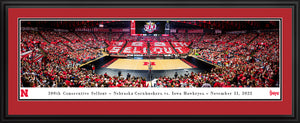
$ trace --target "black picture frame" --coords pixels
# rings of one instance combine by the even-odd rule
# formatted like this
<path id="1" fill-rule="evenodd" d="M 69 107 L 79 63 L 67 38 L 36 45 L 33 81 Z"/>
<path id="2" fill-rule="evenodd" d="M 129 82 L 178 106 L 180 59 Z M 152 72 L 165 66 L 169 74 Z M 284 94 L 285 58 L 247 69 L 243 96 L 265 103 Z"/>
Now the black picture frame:
<path id="1" fill-rule="evenodd" d="M 299 1 L 291 0 L 245 0 L 241 1 L 237 0 L 220 0 L 182 1 L 173 1 L 169 0 L 161 1 L 156 0 L 148 1 L 139 1 L 135 0 L 121 1 L 114 0 L 100 1 L 76 1 L 42 0 L 44 1 L 36 0 L 13 1 L 5 0 L 1 2 L 1 74 L 1 122 L 17 122 L 26 121 L 30 122 L 37 121 L 50 121 L 48 122 L 65 121 L 79 122 L 86 121 L 101 121 L 105 122 L 122 121 L 149 122 L 161 121 L 184 122 L 258 122 L 299 122 L 299 108 L 298 104 L 299 94 L 298 90 L 299 88 L 299 80 L 298 76 L 299 66 L 299 41 Z M 7 105 L 9 105 L 7 100 L 8 88 L 7 90 L 8 76 L 7 72 L 8 70 L 8 29 L 7 25 L 8 21 L 8 8 L 12 7 L 17 8 L 72 8 L 109 8 L 113 7 L 120 8 L 189 8 L 293 8 L 293 14 L 293 66 L 293 115 L 287 116 L 265 115 L 264 116 L 256 115 L 249 116 L 243 115 L 201 115 L 202 116 L 196 115 L 153 115 L 100 115 L 102 116 L 94 115 L 89 116 L 87 115 L 78 115 L 74 116 L 70 115 L 8 115 Z"/>

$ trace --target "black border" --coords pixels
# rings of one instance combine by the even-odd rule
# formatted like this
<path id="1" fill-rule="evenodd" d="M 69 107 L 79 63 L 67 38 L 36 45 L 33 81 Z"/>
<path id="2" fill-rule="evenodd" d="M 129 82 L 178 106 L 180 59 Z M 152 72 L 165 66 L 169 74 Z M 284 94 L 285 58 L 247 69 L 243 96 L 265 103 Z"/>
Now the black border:
<path id="1" fill-rule="evenodd" d="M 298 91 L 299 85 L 297 82 L 299 81 L 298 76 L 299 64 L 298 66 L 299 56 L 298 52 L 299 44 L 298 40 L 299 28 L 298 20 L 299 14 L 299 0 L 246 0 L 242 1 L 238 0 L 216 0 L 188 1 L 190 0 L 182 1 L 172 1 L 168 0 L 162 1 L 153 0 L 149 1 L 141 1 L 131 0 L 126 2 L 113 0 L 107 1 L 69 1 L 47 0 L 39 1 L 38 0 L 24 1 L 6 0 L 1 2 L 1 49 L 1 109 L 1 121 L 4 122 L 37 121 L 48 121 L 52 122 L 59 121 L 70 121 L 74 122 L 91 121 L 113 121 L 117 122 L 122 121 L 150 122 L 157 121 L 165 121 L 180 122 L 185 121 L 193 122 L 197 121 L 208 122 L 277 122 L 299 122 L 298 110 L 299 110 L 298 102 L 299 96 Z M 98 115 L 91 115 L 93 116 L 81 115 L 72 116 L 70 115 L 8 115 L 7 104 L 8 106 L 7 97 L 8 91 L 7 87 L 8 77 L 7 73 L 8 67 L 7 61 L 8 59 L 8 39 L 7 30 L 8 8 L 71 8 L 95 8 L 99 7 L 104 8 L 109 8 L 113 7 L 120 8 L 292 8 L 293 10 L 293 55 L 292 53 L 293 61 L 293 79 L 293 115 L 250 115 L 252 116 L 244 115 Z"/>

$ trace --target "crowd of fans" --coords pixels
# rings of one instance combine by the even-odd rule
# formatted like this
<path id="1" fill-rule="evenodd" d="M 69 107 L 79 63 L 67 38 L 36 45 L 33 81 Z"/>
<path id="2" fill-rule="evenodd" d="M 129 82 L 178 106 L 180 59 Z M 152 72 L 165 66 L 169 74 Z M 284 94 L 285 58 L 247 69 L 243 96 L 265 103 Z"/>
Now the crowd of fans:
<path id="1" fill-rule="evenodd" d="M 119 40 L 119 39 L 122 34 L 123 33 L 112 33 L 111 37 L 113 41 Z"/>
<path id="2" fill-rule="evenodd" d="M 53 44 L 56 43 L 60 42 L 64 42 L 67 41 L 67 40 L 60 36 L 59 33 L 60 32 L 50 31 L 40 31 L 40 33 L 41 33 L 43 38 L 50 42 L 53 42 Z"/>
<path id="3" fill-rule="evenodd" d="M 196 42 L 200 40 L 203 34 L 195 33 L 192 33 L 188 34 L 188 41 L 192 42 Z"/>
<path id="4" fill-rule="evenodd" d="M 109 42 L 109 33 L 107 32 L 94 32 L 94 33 L 96 37 L 99 42 L 102 42 L 103 45 L 105 41 L 106 43 L 106 44 L 110 45 Z"/>
<path id="5" fill-rule="evenodd" d="M 186 41 L 186 37 L 184 33 L 176 33 L 178 34 L 174 34 L 178 39 L 176 40 L 181 41 Z"/>
<path id="6" fill-rule="evenodd" d="M 151 86 L 155 87 L 270 87 L 279 86 L 279 41 L 278 32 L 253 33 L 237 34 L 188 34 L 188 38 L 183 34 L 170 35 L 170 38 L 166 37 L 144 37 L 130 36 L 130 34 L 115 33 L 111 34 L 112 42 L 119 40 L 122 42 L 138 40 L 143 41 L 185 41 L 186 39 L 192 42 L 191 48 L 200 50 L 195 54 L 198 58 L 217 66 L 210 71 L 203 73 L 198 73 L 188 72 L 183 75 L 179 75 L 159 77 L 152 85 L 146 82 L 145 78 L 139 77 L 131 77 L 129 73 L 126 77 L 122 75 L 112 76 L 107 74 L 101 75 L 97 74 L 92 70 L 78 67 L 78 65 L 101 56 L 101 52 L 97 46 L 105 47 L 104 42 L 109 45 L 114 43 L 107 41 L 109 34 L 103 33 L 75 32 L 77 33 L 67 32 L 61 33 L 50 31 L 39 31 L 43 38 L 36 33 L 30 33 L 27 31 L 22 31 L 21 38 L 21 51 L 24 52 L 32 50 L 37 54 L 41 54 L 37 47 L 43 48 L 47 55 L 41 62 L 32 62 L 28 56 L 21 60 L 22 66 L 21 71 L 22 87 L 147 87 Z M 32 41 L 40 41 L 39 45 L 35 45 Z"/>
<path id="7" fill-rule="evenodd" d="M 279 78 L 279 43 L 278 32 L 265 32 L 267 33 L 254 34 L 256 33 L 241 34 L 237 36 L 233 34 L 229 34 L 226 36 L 219 36 L 223 40 L 218 39 L 214 41 L 208 42 L 205 43 L 206 47 L 199 47 L 200 51 L 196 54 L 200 58 L 215 65 L 221 66 L 222 67 L 213 69 L 208 75 L 217 78 L 209 82 L 213 86 L 217 79 L 221 79 L 230 82 L 231 85 L 235 87 L 239 86 L 254 87 L 267 87 L 278 86 Z M 234 79 L 229 81 L 228 79 Z"/>
<path id="8" fill-rule="evenodd" d="M 40 33 L 48 42 L 41 43 L 38 45 L 32 45 L 33 49 L 41 48 L 47 55 L 40 61 L 32 61 L 31 56 L 25 57 L 22 56 L 21 64 L 22 66 L 21 72 L 22 86 L 27 87 L 43 87 L 56 86 L 61 87 L 60 84 L 63 84 L 62 81 L 65 80 L 71 76 L 77 76 L 77 74 L 83 73 L 78 66 L 80 64 L 99 57 L 101 53 L 100 49 L 96 49 L 88 46 L 88 41 L 83 41 L 78 37 L 74 34 L 69 33 L 64 33 L 45 31 L 40 31 Z M 38 32 L 30 33 L 22 31 L 22 43 L 27 42 L 28 37 L 35 36 L 39 38 L 34 38 L 31 40 L 38 41 L 43 41 L 43 38 L 36 33 Z M 77 41 L 73 43 L 66 43 L 67 39 Z M 40 51 L 32 50 L 36 54 L 41 54 Z M 78 45 L 82 45 L 79 48 Z M 21 50 L 23 47 L 21 45 Z"/>
<path id="9" fill-rule="evenodd" d="M 138 40 L 138 36 L 131 36 L 131 34 L 129 33 L 125 33 L 120 39 L 120 40 L 125 41 L 137 41 Z"/>
<path id="10" fill-rule="evenodd" d="M 155 42 L 159 41 L 159 38 L 156 36 L 141 36 L 140 39 L 140 41 Z"/>
<path id="11" fill-rule="evenodd" d="M 22 31 L 21 34 L 21 44 L 20 42 L 21 48 L 21 53 L 22 53 L 33 50 L 34 48 L 38 47 L 39 44 L 44 44 L 48 42 L 45 42 L 45 40 L 41 38 L 38 34 L 31 31 Z"/>
<path id="12" fill-rule="evenodd" d="M 42 36 L 46 38 L 49 42 L 51 42 L 50 44 L 58 45 L 62 47 L 64 47 L 64 49 L 69 50 L 68 47 L 61 46 L 63 45 L 68 46 L 74 51 L 69 53 L 69 58 L 73 59 L 75 62 L 79 63 L 83 63 L 90 60 L 94 59 L 100 55 L 101 54 L 99 48 L 104 48 L 105 46 L 103 42 L 104 41 L 98 41 L 95 39 L 93 34 L 88 32 L 77 32 L 77 34 L 76 34 L 72 32 L 61 32 L 47 31 L 45 32 L 41 31 Z M 51 43 L 53 42 L 55 42 L 55 43 Z"/>
<path id="13" fill-rule="evenodd" d="M 85 45 L 83 41 L 77 36 L 73 33 L 67 32 L 63 32 L 65 33 L 60 34 L 71 41 L 66 41 L 62 43 L 64 43 L 70 47 L 74 50 L 80 49 L 84 49 L 88 47 L 89 46 Z"/>
<path id="14" fill-rule="evenodd" d="M 162 36 L 157 38 L 160 38 L 160 41 L 176 41 L 177 40 L 174 35 L 175 34 L 171 34 L 168 36 Z"/>
<path id="15" fill-rule="evenodd" d="M 199 39 L 195 41 L 194 39 L 193 43 L 191 47 L 194 49 L 205 48 L 205 43 L 209 43 L 216 40 L 218 36 L 218 35 L 209 34 L 205 34 L 204 36 L 203 34 L 202 40 Z"/>

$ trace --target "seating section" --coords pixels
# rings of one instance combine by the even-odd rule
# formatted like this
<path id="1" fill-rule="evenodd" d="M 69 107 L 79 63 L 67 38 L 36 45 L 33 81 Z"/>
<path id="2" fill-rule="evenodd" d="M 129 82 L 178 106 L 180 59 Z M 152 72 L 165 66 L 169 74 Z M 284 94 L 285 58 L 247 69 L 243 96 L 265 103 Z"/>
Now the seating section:
<path id="1" fill-rule="evenodd" d="M 175 52 L 173 48 L 171 46 L 169 42 L 150 42 L 150 53 L 153 54 L 175 54 Z"/>
<path id="2" fill-rule="evenodd" d="M 120 40 L 127 41 L 138 41 L 138 36 L 131 36 L 130 33 L 125 33 L 121 38 Z"/>
<path id="3" fill-rule="evenodd" d="M 108 41 L 109 39 L 109 33 L 105 32 L 107 33 L 99 32 L 94 32 L 95 36 L 96 36 L 98 41 Z"/>
<path id="4" fill-rule="evenodd" d="M 205 36 L 204 34 L 201 40 L 200 39 L 195 41 L 194 40 L 191 47 L 194 49 L 201 49 L 206 47 L 206 43 L 209 43 L 214 41 L 219 38 L 217 37 L 220 35 L 209 34 L 205 34 Z"/>
<path id="5" fill-rule="evenodd" d="M 108 48 L 107 47 L 107 51 L 111 54 L 118 54 L 120 51 L 124 46 L 126 42 L 127 41 L 112 41 L 108 44 L 110 44 Z"/>
<path id="6" fill-rule="evenodd" d="M 77 36 L 73 33 L 69 32 L 65 32 L 61 33 L 61 35 L 69 40 L 69 41 L 62 42 L 65 44 L 69 46 L 74 50 L 78 50 L 87 48 L 88 47 L 84 42 L 83 44 L 83 40 L 82 40 Z"/>
<path id="7" fill-rule="evenodd" d="M 122 34 L 123 33 L 112 33 L 112 40 L 115 41 L 119 39 Z"/>
<path id="8" fill-rule="evenodd" d="M 43 44 L 47 43 L 42 37 L 37 34 L 37 32 L 29 31 L 22 31 L 21 34 L 21 53 L 27 52 L 35 49 L 39 44 Z"/>
<path id="9" fill-rule="evenodd" d="M 76 32 L 76 34 L 72 32 L 64 32 L 44 31 L 40 31 L 43 37 L 44 37 L 51 43 L 43 46 L 42 47 L 45 51 L 49 53 L 53 53 L 53 51 L 57 55 L 59 54 L 58 51 L 67 52 L 67 58 L 70 59 L 75 62 L 81 64 L 94 59 L 100 56 L 102 52 L 98 49 L 106 47 L 102 41 L 97 41 L 94 37 L 92 33 L 88 32 Z M 73 50 L 75 51 L 70 51 Z"/>
<path id="10" fill-rule="evenodd" d="M 184 38 L 186 38 L 184 33 L 177 33 L 179 34 L 175 34 L 178 39 L 178 41 L 186 41 L 186 39 Z"/>
<path id="11" fill-rule="evenodd" d="M 231 78 L 235 76 L 237 77 L 237 81 L 238 83 L 247 87 L 254 86 L 261 86 L 266 87 L 273 86 L 277 83 L 278 85 L 278 78 L 277 78 L 279 70 L 279 39 L 278 32 L 268 32 L 257 34 L 253 33 L 243 34 L 239 35 L 236 39 L 230 40 L 232 41 L 224 40 L 228 42 L 226 43 L 221 42 L 215 43 L 206 43 L 206 47 L 196 54 L 198 57 L 204 60 L 213 64 L 218 65 L 225 67 L 225 69 L 217 68 L 213 69 L 212 73 L 218 72 L 217 73 L 226 75 L 228 76 L 224 78 Z M 234 35 L 221 36 L 233 39 Z"/>
<path id="12" fill-rule="evenodd" d="M 37 32 L 31 31 L 21 31 L 21 81 L 22 87 L 148 87 L 144 78 L 138 77 L 134 77 L 130 79 L 124 79 L 120 77 L 109 76 L 108 74 L 100 75 L 91 72 L 90 70 L 78 68 L 77 65 L 85 63 L 102 55 L 100 48 L 105 48 L 108 43 L 107 51 L 111 54 L 149 54 L 153 55 L 166 54 L 186 54 L 190 52 L 190 47 L 197 50 L 195 57 L 218 67 L 212 69 L 207 73 L 189 73 L 185 76 L 181 76 L 176 79 L 170 76 L 158 77 L 156 82 L 156 86 L 163 87 L 202 87 L 206 82 L 212 87 L 271 87 L 278 86 L 279 80 L 279 32 L 273 32 L 252 33 L 236 34 L 172 34 L 168 37 L 162 37 L 148 36 L 144 37 L 132 36 L 128 33 L 113 33 L 69 32 L 41 31 Z"/>
<path id="13" fill-rule="evenodd" d="M 77 35 L 81 37 L 84 41 L 92 41 L 96 40 L 93 34 L 89 32 L 76 32 Z"/>
<path id="14" fill-rule="evenodd" d="M 149 42 L 158 41 L 158 38 L 155 36 L 141 36 L 140 39 L 140 41 L 144 41 Z"/>
<path id="15" fill-rule="evenodd" d="M 199 34 L 191 33 L 192 34 L 188 34 L 188 41 L 194 42 L 198 42 L 201 38 L 203 34 Z"/>
<path id="16" fill-rule="evenodd" d="M 177 42 L 173 41 L 175 42 L 171 42 L 173 46 L 179 55 L 180 54 L 185 54 L 189 53 L 190 49 L 190 48 L 187 47 L 192 43 L 190 42 Z"/>
<path id="17" fill-rule="evenodd" d="M 63 42 L 67 41 L 67 40 L 60 36 L 59 33 L 60 32 L 50 31 L 40 31 L 40 32 L 45 39 L 53 44 L 55 44 L 59 42 Z"/>
<path id="18" fill-rule="evenodd" d="M 166 41 L 164 42 L 169 41 L 177 41 L 177 40 L 173 34 L 168 35 L 170 36 L 163 36 L 159 37 L 160 39 L 160 41 Z"/>
<path id="19" fill-rule="evenodd" d="M 124 54 L 147 54 L 147 47 L 148 45 L 146 41 L 135 41 L 131 42 L 128 42 L 127 45 L 126 45 L 121 53 Z"/>

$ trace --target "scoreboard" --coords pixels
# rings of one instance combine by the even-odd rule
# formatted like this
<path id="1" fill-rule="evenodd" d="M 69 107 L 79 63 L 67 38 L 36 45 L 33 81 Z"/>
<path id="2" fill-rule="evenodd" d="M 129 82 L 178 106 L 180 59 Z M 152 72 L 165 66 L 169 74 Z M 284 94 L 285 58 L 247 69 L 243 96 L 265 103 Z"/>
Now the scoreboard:
<path id="1" fill-rule="evenodd" d="M 131 35 L 134 36 L 169 36 L 170 30 L 169 21 L 138 21 L 132 20 L 131 23 Z"/>

